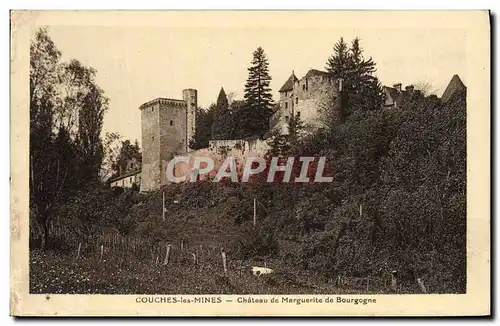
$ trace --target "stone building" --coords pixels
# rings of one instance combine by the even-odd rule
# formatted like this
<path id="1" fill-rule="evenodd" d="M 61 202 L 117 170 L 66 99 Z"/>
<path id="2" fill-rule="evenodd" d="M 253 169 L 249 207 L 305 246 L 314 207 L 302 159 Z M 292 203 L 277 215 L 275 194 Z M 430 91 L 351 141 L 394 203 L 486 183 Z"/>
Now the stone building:
<path id="1" fill-rule="evenodd" d="M 158 98 L 140 105 L 141 115 L 142 143 L 143 148 L 142 159 L 142 166 L 140 191 L 150 191 L 159 189 L 163 185 L 167 184 L 166 169 L 168 162 L 174 157 L 188 152 L 189 148 L 189 140 L 193 137 L 195 130 L 197 99 L 197 90 L 193 89 L 186 89 L 182 91 L 182 100 L 165 98 Z"/>
<path id="2" fill-rule="evenodd" d="M 409 85 L 405 87 L 405 90 L 402 90 L 402 83 L 396 83 L 391 87 L 385 86 L 383 87 L 384 95 L 384 100 L 383 107 L 388 108 L 394 108 L 401 107 L 405 98 L 407 98 L 412 95 L 414 91 L 414 85 Z"/>
<path id="3" fill-rule="evenodd" d="M 441 98 L 442 101 L 445 102 L 449 101 L 452 96 L 456 93 L 466 91 L 466 87 L 460 78 L 457 74 L 455 74 L 450 81 L 442 95 Z"/>
<path id="4" fill-rule="evenodd" d="M 139 168 L 138 170 L 134 170 L 126 173 L 124 174 L 108 180 L 110 187 L 132 188 L 136 187 L 140 187 L 141 183 L 141 171 Z"/>
<path id="5" fill-rule="evenodd" d="M 107 181 L 110 187 L 115 187 L 130 188 L 139 187 L 141 179 L 141 165 L 137 158 L 132 158 L 127 161 L 123 166 L 119 163 L 118 170 L 119 168 L 118 175 L 112 177 Z"/>
<path id="6" fill-rule="evenodd" d="M 279 129 L 285 134 L 288 132 L 287 125 L 291 117 L 298 115 L 307 126 L 314 128 L 320 127 L 322 123 L 320 111 L 326 105 L 333 105 L 335 99 L 338 93 L 339 83 L 331 75 L 326 72 L 314 69 L 311 69 L 299 80 L 292 71 L 292 74 L 279 90 L 280 96 L 279 107 L 272 117 L 273 124 L 272 129 Z"/>

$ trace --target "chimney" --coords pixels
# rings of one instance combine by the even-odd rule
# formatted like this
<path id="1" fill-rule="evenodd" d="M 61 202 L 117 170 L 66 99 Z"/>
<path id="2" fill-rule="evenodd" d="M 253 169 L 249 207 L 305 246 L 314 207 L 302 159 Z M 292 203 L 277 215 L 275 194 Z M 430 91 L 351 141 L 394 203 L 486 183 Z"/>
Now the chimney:
<path id="1" fill-rule="evenodd" d="M 413 85 L 409 85 L 405 87 L 405 90 L 409 93 L 413 93 L 414 89 L 414 86 Z"/>
<path id="2" fill-rule="evenodd" d="M 401 92 L 402 85 L 401 83 L 397 83 L 392 86 L 395 88 L 400 92 Z"/>

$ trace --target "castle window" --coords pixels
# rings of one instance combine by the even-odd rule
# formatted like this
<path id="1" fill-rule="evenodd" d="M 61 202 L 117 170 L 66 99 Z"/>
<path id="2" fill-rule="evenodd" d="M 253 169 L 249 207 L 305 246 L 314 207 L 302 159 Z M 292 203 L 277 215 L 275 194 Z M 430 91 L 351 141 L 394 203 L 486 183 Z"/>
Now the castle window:
<path id="1" fill-rule="evenodd" d="M 191 103 L 191 106 L 195 107 L 195 103 L 193 103 L 195 102 Z"/>
<path id="2" fill-rule="evenodd" d="M 152 140 L 154 141 L 154 136 L 152 136 Z"/>
<path id="3" fill-rule="evenodd" d="M 285 102 L 285 109 L 289 108 L 288 107 L 288 102 Z"/>
<path id="4" fill-rule="evenodd" d="M 297 111 L 297 117 L 300 118 L 300 111 Z"/>
<path id="5" fill-rule="evenodd" d="M 298 96 L 296 99 L 296 104 L 298 104 Z"/>
<path id="6" fill-rule="evenodd" d="M 150 111 L 154 112 L 154 106 L 153 105 L 151 109 L 153 109 Z"/>
<path id="7" fill-rule="evenodd" d="M 172 120 L 170 120 L 170 126 L 173 126 L 174 125 L 174 121 Z"/>
<path id="8" fill-rule="evenodd" d="M 287 116 L 285 116 L 286 123 L 287 122 L 288 122 L 289 117 Z"/>
<path id="9" fill-rule="evenodd" d="M 132 183 L 132 177 L 130 177 L 129 182 Z"/>
<path id="10" fill-rule="evenodd" d="M 306 85 L 304 83 L 303 87 L 303 91 L 307 90 L 306 89 Z"/>

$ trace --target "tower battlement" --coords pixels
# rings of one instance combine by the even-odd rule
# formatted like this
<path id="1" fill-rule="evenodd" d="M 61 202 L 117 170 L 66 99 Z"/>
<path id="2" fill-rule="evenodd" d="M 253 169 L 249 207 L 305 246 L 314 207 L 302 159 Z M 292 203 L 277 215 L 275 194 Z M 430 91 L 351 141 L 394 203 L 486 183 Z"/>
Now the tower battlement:
<path id="1" fill-rule="evenodd" d="M 141 110 L 156 104 L 168 106 L 185 106 L 188 104 L 183 100 L 174 99 L 166 98 L 157 98 L 155 99 L 147 102 L 141 105 L 139 108 Z"/>

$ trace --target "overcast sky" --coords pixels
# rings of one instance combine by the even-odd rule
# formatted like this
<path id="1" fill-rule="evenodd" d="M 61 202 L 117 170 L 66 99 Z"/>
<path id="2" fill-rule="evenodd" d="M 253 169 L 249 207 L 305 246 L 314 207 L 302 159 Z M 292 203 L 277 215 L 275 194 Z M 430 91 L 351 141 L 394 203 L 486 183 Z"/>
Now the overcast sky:
<path id="1" fill-rule="evenodd" d="M 458 74 L 467 86 L 465 47 L 466 40 L 464 31 L 458 28 L 376 27 L 337 27 L 334 23 L 310 26 L 302 24 L 277 25 L 249 24 L 232 27 L 192 23 L 188 26 L 148 26 L 147 22 L 130 26 L 75 26 L 61 25 L 49 26 L 49 33 L 63 55 L 63 60 L 74 58 L 97 70 L 97 81 L 110 99 L 110 111 L 105 115 L 104 130 L 118 132 L 126 138 L 141 140 L 140 112 L 138 107 L 143 103 L 158 97 L 163 97 L 180 99 L 183 88 L 194 88 L 198 90 L 199 106 L 206 107 L 216 100 L 220 87 L 224 87 L 227 93 L 235 91 L 237 99 L 243 97 L 243 89 L 253 52 L 258 46 L 262 46 L 269 60 L 270 73 L 273 79 L 271 85 L 274 98 L 278 98 L 278 90 L 294 70 L 299 79 L 311 68 L 323 70 L 335 42 L 342 36 L 348 43 L 356 36 L 360 37 L 365 57 L 372 57 L 377 65 L 377 75 L 385 86 L 400 82 L 404 85 L 420 82 L 429 82 L 440 96 L 454 73 Z"/>

